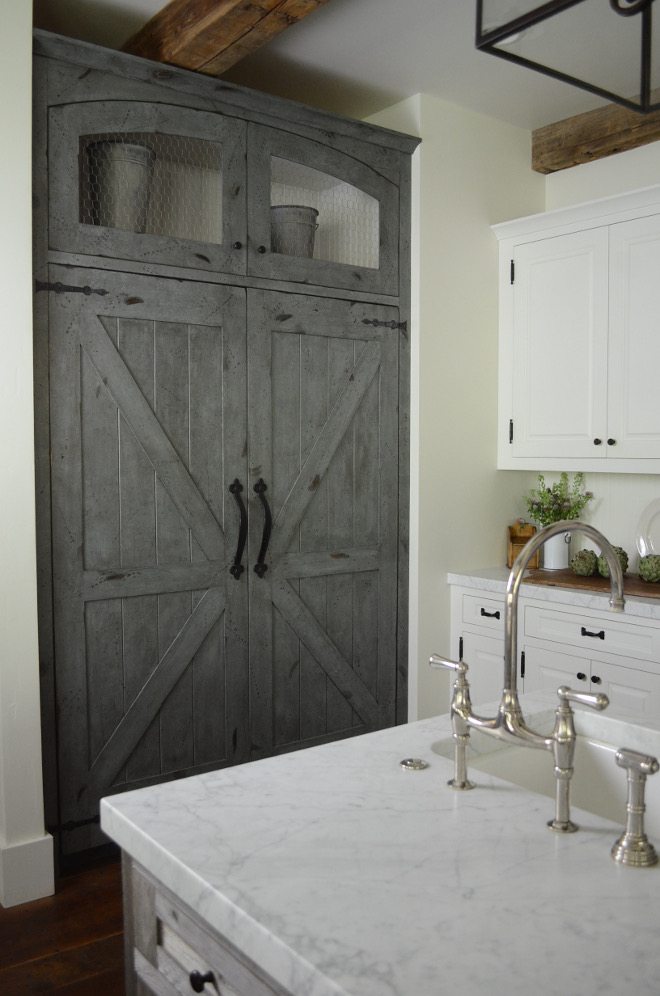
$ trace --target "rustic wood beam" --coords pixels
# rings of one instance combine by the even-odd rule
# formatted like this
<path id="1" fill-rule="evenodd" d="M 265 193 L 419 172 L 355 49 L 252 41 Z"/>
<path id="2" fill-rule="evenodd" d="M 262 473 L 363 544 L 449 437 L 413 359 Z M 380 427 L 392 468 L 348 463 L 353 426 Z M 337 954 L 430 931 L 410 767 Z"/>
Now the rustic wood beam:
<path id="1" fill-rule="evenodd" d="M 214 76 L 220 76 L 234 64 L 269 41 L 287 28 L 310 14 L 324 4 L 328 0 L 172 0 L 163 9 L 146 23 L 124 46 L 124 50 L 136 55 Z"/>
<path id="2" fill-rule="evenodd" d="M 535 130 L 532 134 L 532 169 L 546 175 L 578 164 L 582 164 L 656 141 L 660 139 L 660 111 L 644 114 L 624 108 L 619 105 L 611 104 Z M 658 99 L 654 91 L 653 100 Z"/>

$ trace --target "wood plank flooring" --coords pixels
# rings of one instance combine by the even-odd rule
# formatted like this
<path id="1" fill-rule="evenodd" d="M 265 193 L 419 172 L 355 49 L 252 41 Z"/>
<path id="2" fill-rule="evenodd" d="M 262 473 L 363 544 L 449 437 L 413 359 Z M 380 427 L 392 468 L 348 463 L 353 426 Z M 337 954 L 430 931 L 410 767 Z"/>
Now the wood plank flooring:
<path id="1" fill-rule="evenodd" d="M 55 895 L 9 909 L 0 908 L 0 993 L 4 996 L 40 996 L 47 993 L 62 996 L 88 996 L 92 993 L 102 996 L 124 996 L 123 949 L 123 926 L 121 888 L 121 866 L 118 858 L 112 858 L 62 876 Z"/>

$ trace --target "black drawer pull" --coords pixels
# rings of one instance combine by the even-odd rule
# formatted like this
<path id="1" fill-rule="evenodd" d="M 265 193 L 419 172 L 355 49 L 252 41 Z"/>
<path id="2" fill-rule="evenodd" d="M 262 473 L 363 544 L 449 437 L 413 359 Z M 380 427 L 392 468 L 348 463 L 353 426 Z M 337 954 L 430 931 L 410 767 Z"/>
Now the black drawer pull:
<path id="1" fill-rule="evenodd" d="M 191 987 L 195 993 L 203 993 L 206 982 L 214 983 L 215 979 L 213 974 L 210 970 L 203 975 L 197 970 L 193 970 L 190 974 L 189 978 Z"/>
<path id="2" fill-rule="evenodd" d="M 479 614 L 483 617 L 491 618 L 500 619 L 500 611 L 498 610 L 492 612 L 488 612 L 482 607 Z"/>
<path id="3" fill-rule="evenodd" d="M 597 638 L 603 640 L 605 639 L 605 631 L 603 630 L 596 632 L 587 630 L 583 625 L 581 628 L 581 635 L 588 637 Z"/>

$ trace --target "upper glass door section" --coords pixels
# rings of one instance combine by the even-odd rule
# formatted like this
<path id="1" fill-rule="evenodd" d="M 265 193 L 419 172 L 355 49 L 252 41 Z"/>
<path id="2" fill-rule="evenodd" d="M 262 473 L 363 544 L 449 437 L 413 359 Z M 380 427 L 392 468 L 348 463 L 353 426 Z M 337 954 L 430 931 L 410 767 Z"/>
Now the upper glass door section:
<path id="1" fill-rule="evenodd" d="M 250 250 L 248 254 L 249 273 L 308 283 L 386 293 L 397 293 L 398 229 L 390 220 L 398 218 L 398 190 L 396 184 L 380 173 L 370 164 L 333 148 L 276 130 L 254 125 L 249 130 L 249 218 Z M 360 154 L 368 155 L 370 150 L 360 145 Z"/>
<path id="2" fill-rule="evenodd" d="M 110 101 L 61 106 L 51 110 L 49 139 L 51 196 L 50 247 L 54 249 L 225 272 L 244 274 L 246 233 L 244 157 L 245 149 L 245 124 L 222 116 L 174 106 Z"/>

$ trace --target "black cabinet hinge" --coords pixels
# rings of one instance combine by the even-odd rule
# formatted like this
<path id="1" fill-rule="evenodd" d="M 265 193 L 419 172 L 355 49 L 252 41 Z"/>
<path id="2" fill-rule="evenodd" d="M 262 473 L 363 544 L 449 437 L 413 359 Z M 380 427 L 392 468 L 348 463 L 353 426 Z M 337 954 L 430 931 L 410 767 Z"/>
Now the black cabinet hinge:
<path id="1" fill-rule="evenodd" d="M 87 825 L 100 823 L 100 816 L 98 813 L 97 815 L 87 818 L 79 820 L 71 820 L 63 824 L 49 825 L 45 829 L 52 834 L 63 832 L 69 832 Z"/>
<path id="2" fill-rule="evenodd" d="M 525 676 L 525 653 L 523 650 L 520 655 L 520 676 L 523 680 Z"/>
<path id="3" fill-rule="evenodd" d="M 513 426 L 513 419 L 509 419 L 509 444 L 512 444 L 513 440 L 514 431 Z"/>
<path id="4" fill-rule="evenodd" d="M 87 296 L 94 294 L 103 296 L 109 293 L 106 289 L 94 288 L 87 285 L 82 286 L 72 285 L 67 285 L 60 282 L 47 282 L 36 280 L 35 285 L 36 292 L 45 291 L 52 291 L 58 294 L 67 293 L 81 293 Z"/>
<path id="5" fill-rule="evenodd" d="M 515 279 L 515 261 L 511 258 L 510 265 L 510 283 L 513 284 Z"/>

